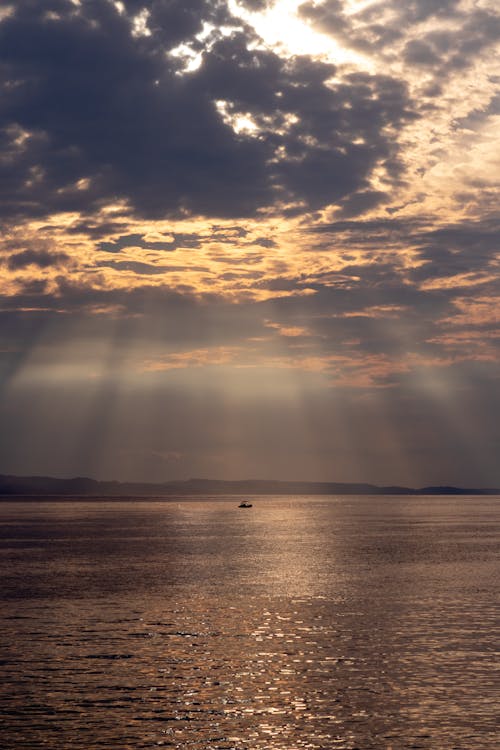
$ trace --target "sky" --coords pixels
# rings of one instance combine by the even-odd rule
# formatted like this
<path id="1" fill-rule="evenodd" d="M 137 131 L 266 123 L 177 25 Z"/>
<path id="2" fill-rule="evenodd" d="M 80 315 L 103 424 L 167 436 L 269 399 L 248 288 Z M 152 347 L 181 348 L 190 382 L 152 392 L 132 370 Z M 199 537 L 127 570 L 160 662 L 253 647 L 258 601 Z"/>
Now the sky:
<path id="1" fill-rule="evenodd" d="M 500 486 L 499 248 L 500 102 L 500 17 L 497 0 L 276 0 L 6 0 L 0 9 L 0 472 L 147 481 L 191 478 L 261 478 L 422 485 Z"/>

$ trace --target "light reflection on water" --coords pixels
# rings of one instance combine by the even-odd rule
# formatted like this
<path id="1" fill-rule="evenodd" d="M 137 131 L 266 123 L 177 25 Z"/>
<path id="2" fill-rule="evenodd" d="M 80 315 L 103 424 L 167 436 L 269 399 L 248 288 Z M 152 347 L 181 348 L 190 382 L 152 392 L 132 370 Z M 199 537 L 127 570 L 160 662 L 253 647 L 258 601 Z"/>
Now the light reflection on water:
<path id="1" fill-rule="evenodd" d="M 0 503 L 3 612 L 0 697 L 3 710 L 2 747 L 6 750 L 37 748 L 171 748 L 289 750 L 331 748 L 374 750 L 417 748 L 440 750 L 499 750 L 496 722 L 498 623 L 498 546 L 500 523 L 499 498 L 256 498 L 252 510 L 239 510 L 235 499 L 202 502 Z"/>

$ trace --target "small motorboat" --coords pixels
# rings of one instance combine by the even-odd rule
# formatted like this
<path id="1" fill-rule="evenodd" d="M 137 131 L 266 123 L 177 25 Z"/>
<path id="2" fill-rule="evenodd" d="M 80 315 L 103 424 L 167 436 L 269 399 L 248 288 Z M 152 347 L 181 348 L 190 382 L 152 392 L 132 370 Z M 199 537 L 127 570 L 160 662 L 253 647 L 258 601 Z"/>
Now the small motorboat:
<path id="1" fill-rule="evenodd" d="M 238 507 L 241 508 L 251 508 L 253 504 L 246 501 L 241 501 Z"/>

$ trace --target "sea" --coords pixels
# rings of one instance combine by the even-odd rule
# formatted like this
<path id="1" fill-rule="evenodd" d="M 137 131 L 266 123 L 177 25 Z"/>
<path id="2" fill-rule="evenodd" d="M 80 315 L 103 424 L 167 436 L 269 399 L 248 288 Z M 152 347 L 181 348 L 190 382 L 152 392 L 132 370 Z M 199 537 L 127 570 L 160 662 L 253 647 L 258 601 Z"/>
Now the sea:
<path id="1" fill-rule="evenodd" d="M 3 750 L 115 750 L 165 747 L 191 750 L 499 750 L 500 496 L 356 496 L 304 497 L 251 497 L 252 508 L 238 508 L 240 497 L 90 499 L 58 498 L 3 500 L 0 504 L 1 614 L 0 745 Z"/>

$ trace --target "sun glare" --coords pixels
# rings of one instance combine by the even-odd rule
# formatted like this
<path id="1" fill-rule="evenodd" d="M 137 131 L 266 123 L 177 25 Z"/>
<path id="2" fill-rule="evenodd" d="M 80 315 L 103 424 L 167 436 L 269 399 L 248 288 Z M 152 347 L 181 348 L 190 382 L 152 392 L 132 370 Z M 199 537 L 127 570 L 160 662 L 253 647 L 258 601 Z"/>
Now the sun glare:
<path id="1" fill-rule="evenodd" d="M 278 49 L 280 53 L 288 56 L 297 55 L 312 55 L 339 64 L 366 62 L 362 56 L 341 46 L 331 37 L 314 30 L 300 18 L 297 11 L 303 0 L 279 0 L 270 7 L 261 12 L 251 12 L 241 7 L 236 0 L 230 0 L 229 4 L 231 11 L 254 27 L 257 32 L 269 46 Z"/>

